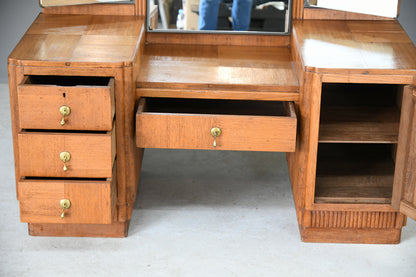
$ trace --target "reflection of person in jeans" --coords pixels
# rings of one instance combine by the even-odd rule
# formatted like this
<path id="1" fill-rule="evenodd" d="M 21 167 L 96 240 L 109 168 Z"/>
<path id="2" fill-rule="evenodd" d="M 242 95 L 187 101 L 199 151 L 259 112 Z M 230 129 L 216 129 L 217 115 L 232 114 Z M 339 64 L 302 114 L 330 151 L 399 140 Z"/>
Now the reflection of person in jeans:
<path id="1" fill-rule="evenodd" d="M 199 19 L 198 26 L 200 30 L 216 30 L 217 26 L 219 6 L 220 0 L 201 0 L 199 7 Z M 234 30 L 239 31 L 247 31 L 249 28 L 252 3 L 252 0 L 233 0 L 232 11 L 232 25 Z"/>

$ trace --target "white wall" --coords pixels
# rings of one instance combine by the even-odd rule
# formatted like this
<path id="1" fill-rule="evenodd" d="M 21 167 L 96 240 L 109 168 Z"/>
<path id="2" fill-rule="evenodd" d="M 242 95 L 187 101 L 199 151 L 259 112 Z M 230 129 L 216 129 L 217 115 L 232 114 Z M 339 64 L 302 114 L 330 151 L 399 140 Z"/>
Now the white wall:
<path id="1" fill-rule="evenodd" d="M 7 83 L 7 58 L 22 36 L 41 10 L 38 4 L 38 0 L 0 0 L 0 62 L 0 83 Z M 400 11 L 399 21 L 409 35 L 415 45 L 416 45 L 416 0 L 401 0 L 401 13 Z"/>
<path id="2" fill-rule="evenodd" d="M 38 0 L 0 0 L 0 73 L 0 83 L 4 83 L 8 82 L 7 65 L 7 58 L 15 46 L 19 41 L 41 10 Z"/>
<path id="3" fill-rule="evenodd" d="M 412 40 L 414 45 L 416 45 L 416 1 L 414 0 L 401 0 L 401 6 L 400 10 L 399 21 L 400 23 L 407 33 Z"/>

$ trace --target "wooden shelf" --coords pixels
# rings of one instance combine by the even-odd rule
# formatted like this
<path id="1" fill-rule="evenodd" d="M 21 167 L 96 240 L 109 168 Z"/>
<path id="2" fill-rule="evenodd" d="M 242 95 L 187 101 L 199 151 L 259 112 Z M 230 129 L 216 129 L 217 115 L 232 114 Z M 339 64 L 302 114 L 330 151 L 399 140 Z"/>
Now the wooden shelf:
<path id="1" fill-rule="evenodd" d="M 400 110 L 396 107 L 324 107 L 321 112 L 321 118 L 319 134 L 319 142 L 326 143 L 397 143 L 398 139 L 398 133 L 400 118 Z"/>
<path id="2" fill-rule="evenodd" d="M 362 176 L 333 176 L 317 177 L 316 182 L 315 203 L 331 203 L 366 204 L 390 204 L 391 202 L 392 193 L 393 175 L 375 176 L 366 175 Z"/>
<path id="3" fill-rule="evenodd" d="M 391 145 L 364 145 L 347 145 L 341 148 L 339 144 L 332 148 L 330 145 L 320 146 L 319 154 L 317 168 L 315 199 L 315 203 L 347 203 L 370 204 L 387 204 L 391 203 L 393 181 L 394 175 L 394 164 L 392 156 L 392 149 Z"/>

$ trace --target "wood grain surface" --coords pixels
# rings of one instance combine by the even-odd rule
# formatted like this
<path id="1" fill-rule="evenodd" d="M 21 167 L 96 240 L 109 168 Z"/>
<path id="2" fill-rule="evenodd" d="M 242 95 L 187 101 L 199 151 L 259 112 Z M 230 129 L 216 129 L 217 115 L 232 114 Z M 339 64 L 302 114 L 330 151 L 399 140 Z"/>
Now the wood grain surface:
<path id="1" fill-rule="evenodd" d="M 72 130 L 111 131 L 115 112 L 114 93 L 114 79 L 108 79 L 107 84 L 103 86 L 95 85 L 84 85 L 62 86 L 42 84 L 31 84 L 27 81 L 17 87 L 18 96 L 20 127 L 24 129 L 43 129 Z M 65 124 L 61 125 L 62 116 L 59 111 L 60 107 L 65 105 L 71 109 L 71 113 L 65 117 Z M 61 80 L 66 77 L 60 77 Z"/>
<path id="2" fill-rule="evenodd" d="M 416 165 L 416 89 L 412 86 L 406 86 L 403 98 L 403 110 L 401 118 L 399 140 L 397 155 L 395 176 L 393 198 L 393 206 L 408 216 L 416 220 L 416 175 L 415 171 Z"/>
<path id="3" fill-rule="evenodd" d="M 396 75 L 414 75 L 416 67 L 416 49 L 405 32 L 397 21 L 348 21 L 334 20 L 330 21 L 320 20 L 293 21 L 293 33 L 295 45 L 291 45 L 299 51 L 301 57 L 304 70 L 322 73 L 350 74 L 354 73 L 369 77 L 373 74 Z"/>
<path id="4" fill-rule="evenodd" d="M 319 142 L 332 143 L 397 143 L 399 131 L 400 111 L 397 107 L 327 107 L 322 109 L 319 130 Z"/>
<path id="5" fill-rule="evenodd" d="M 112 172 L 115 156 L 115 130 L 104 134 L 72 133 L 56 133 L 34 132 L 23 132 L 18 135 L 20 168 L 20 176 L 57 177 L 112 178 Z M 63 171 L 64 164 L 60 159 L 60 153 L 64 151 L 71 153 L 71 158 L 67 163 L 68 171 Z"/>
<path id="6" fill-rule="evenodd" d="M 136 13 L 136 7 L 132 4 L 109 4 L 101 3 L 99 4 L 90 4 L 78 5 L 56 6 L 46 7 L 42 10 L 44 14 L 62 14 L 83 15 L 81 14 L 88 15 L 125 15 L 134 16 Z M 136 1 L 141 2 L 142 0 Z"/>
<path id="7" fill-rule="evenodd" d="M 219 114 L 211 113 L 207 114 L 190 112 L 174 112 L 146 111 L 145 99 L 142 99 L 136 115 L 136 138 L 137 146 L 141 148 L 162 148 L 185 149 L 228 150 L 261 151 L 270 151 L 293 152 L 295 148 L 296 126 L 296 116 L 292 105 L 288 109 L 286 116 L 244 115 L 235 115 L 232 110 L 225 114 Z M 216 139 L 217 147 L 213 146 L 214 138 L 210 132 L 213 127 L 219 127 L 222 131 L 221 135 Z"/>
<path id="8" fill-rule="evenodd" d="M 67 66 L 74 65 L 91 66 L 110 67 L 131 66 L 136 56 L 140 41 L 144 31 L 144 21 L 142 17 L 128 16 L 71 15 L 70 15 L 40 14 L 10 55 L 9 58 L 9 63 L 14 64 L 19 60 L 19 64 L 32 65 L 44 65 L 51 62 L 58 66 Z"/>
<path id="9" fill-rule="evenodd" d="M 289 47 L 290 37 L 289 35 L 274 35 L 246 34 L 231 33 L 227 34 L 205 33 L 180 33 L 148 32 L 146 35 L 146 41 L 150 44 L 166 44 L 170 45 L 174 44 L 178 45 L 200 45 L 235 46 L 251 46 L 258 47 L 256 46 L 271 47 Z"/>
<path id="10" fill-rule="evenodd" d="M 147 45 L 144 50 L 144 56 L 137 82 L 137 88 L 192 89 L 252 91 L 254 95 L 256 91 L 298 92 L 298 83 L 292 63 L 290 49 L 282 47 L 256 47 L 234 46 L 207 46 L 185 45 Z"/>
<path id="11" fill-rule="evenodd" d="M 87 224 L 111 224 L 116 203 L 116 175 L 114 178 L 101 181 L 82 181 L 60 180 L 21 180 L 18 184 L 20 208 L 20 218 L 22 222 L 39 223 L 56 223 Z M 61 199 L 67 199 L 71 201 L 71 206 L 65 210 L 65 217 L 61 218 L 62 209 L 59 204 Z"/>
<path id="12" fill-rule="evenodd" d="M 348 243 L 371 244 L 397 244 L 400 242 L 401 234 L 401 228 L 377 229 L 361 228 L 363 229 L 353 228 L 305 228 L 301 230 L 301 238 L 303 242 L 335 243 Z"/>
<path id="13" fill-rule="evenodd" d="M 44 236 L 67 237 L 105 237 L 120 238 L 127 237 L 129 226 L 130 221 L 126 221 L 124 222 L 114 222 L 110 224 L 78 224 L 50 223 L 28 223 L 28 231 L 31 236 Z"/>

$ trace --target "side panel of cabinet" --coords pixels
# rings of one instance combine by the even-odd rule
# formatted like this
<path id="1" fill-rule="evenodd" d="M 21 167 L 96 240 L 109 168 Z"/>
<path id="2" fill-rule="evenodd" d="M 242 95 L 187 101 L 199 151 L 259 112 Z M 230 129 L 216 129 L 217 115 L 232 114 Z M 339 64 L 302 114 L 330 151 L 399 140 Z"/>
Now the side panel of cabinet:
<path id="1" fill-rule="evenodd" d="M 393 196 L 392 203 L 393 207 L 399 210 L 406 215 L 416 220 L 416 88 L 412 86 L 406 86 L 404 90 L 403 101 L 400 125 L 398 146 L 396 160 L 396 168 L 395 172 Z"/>

